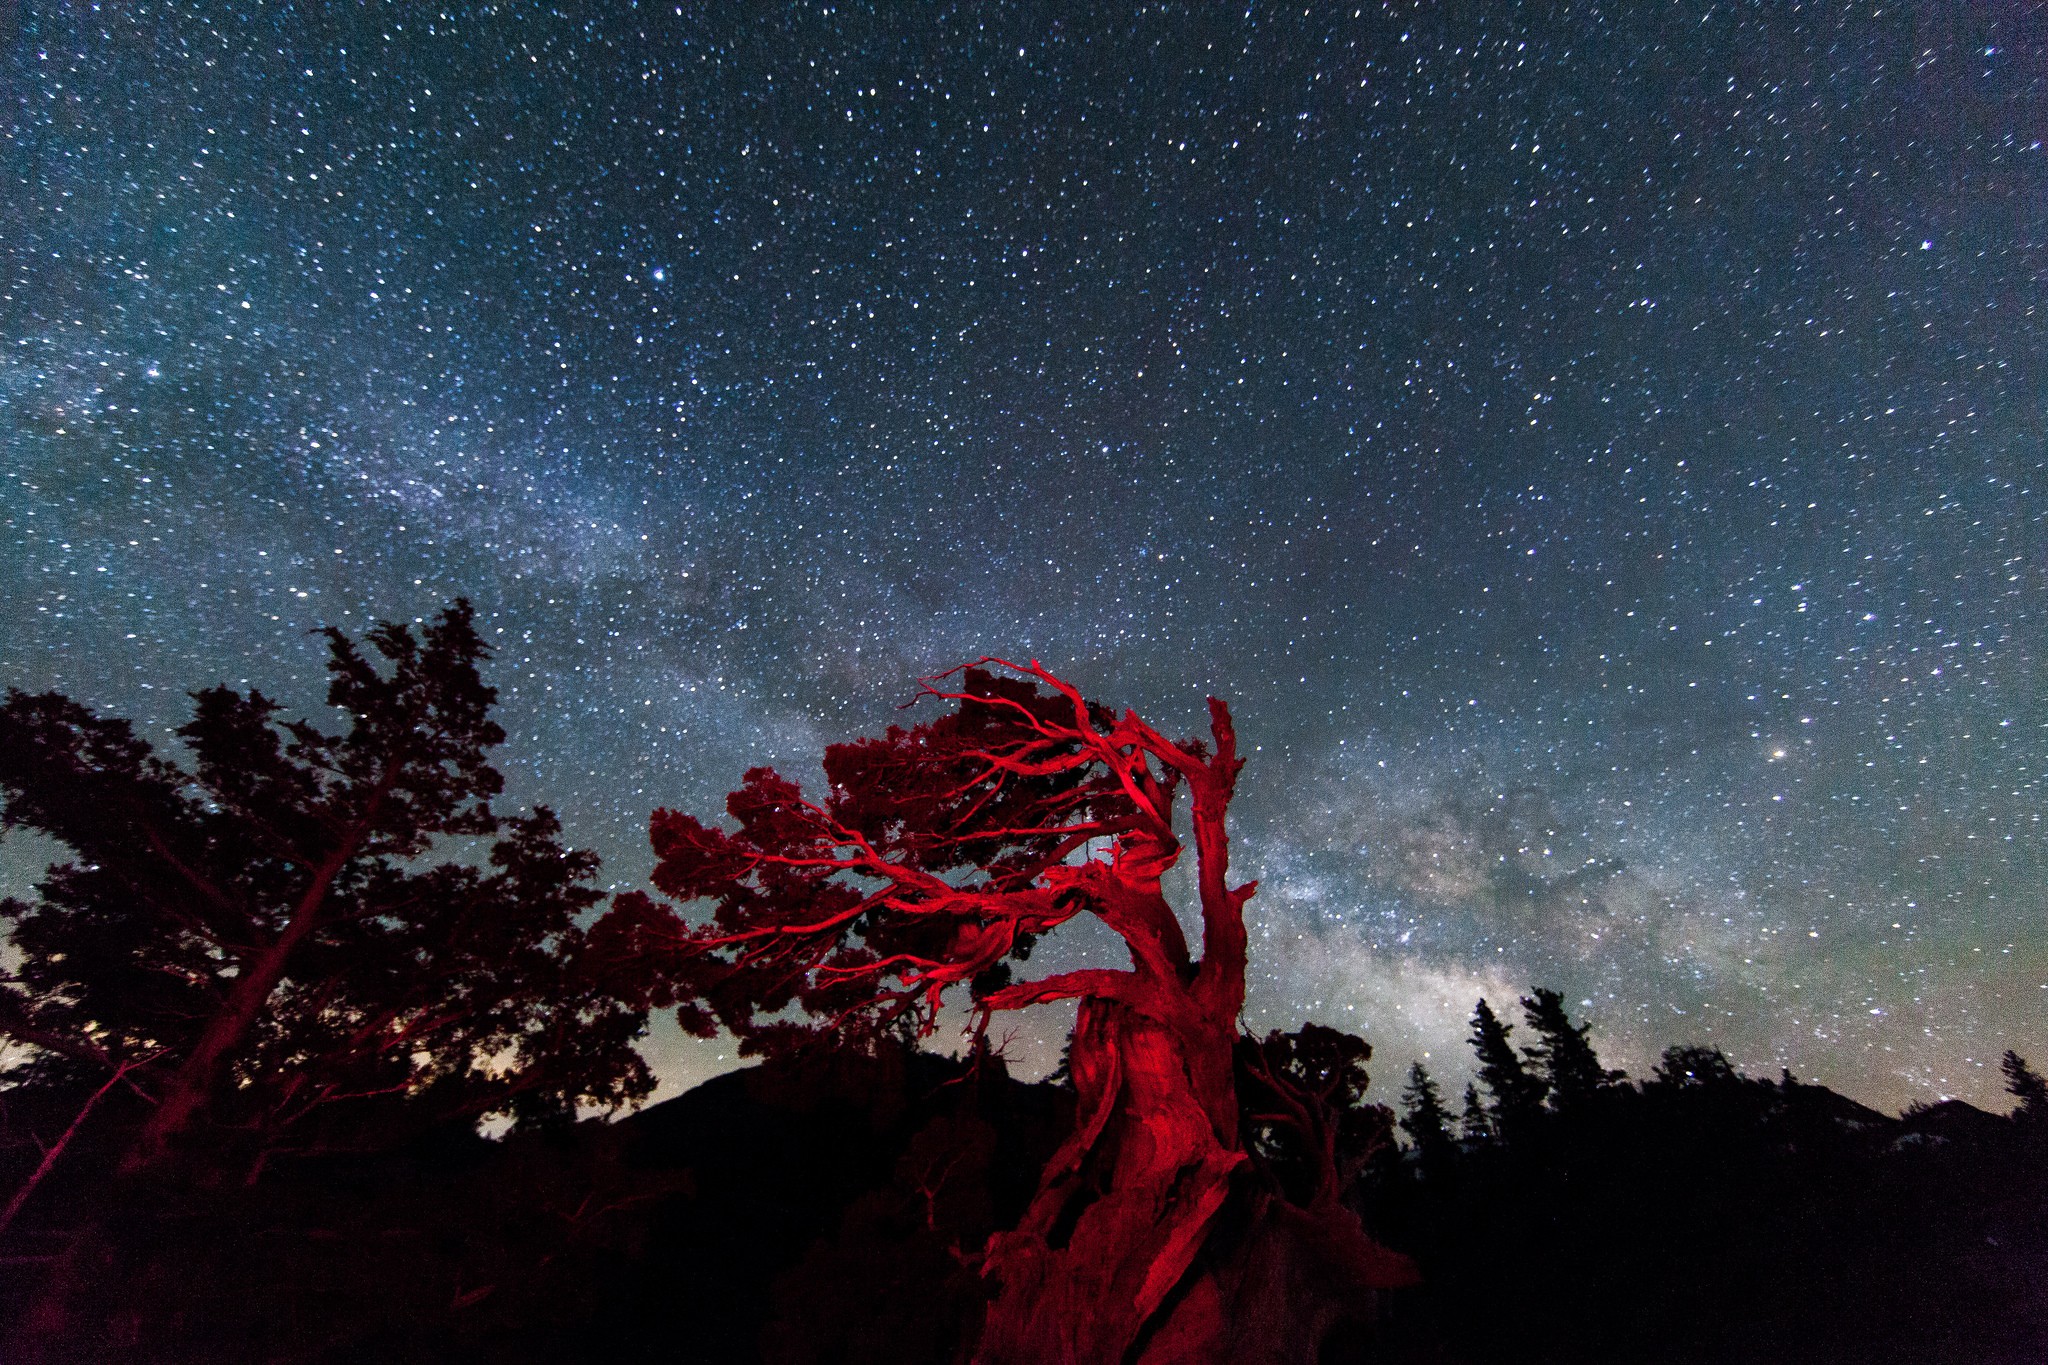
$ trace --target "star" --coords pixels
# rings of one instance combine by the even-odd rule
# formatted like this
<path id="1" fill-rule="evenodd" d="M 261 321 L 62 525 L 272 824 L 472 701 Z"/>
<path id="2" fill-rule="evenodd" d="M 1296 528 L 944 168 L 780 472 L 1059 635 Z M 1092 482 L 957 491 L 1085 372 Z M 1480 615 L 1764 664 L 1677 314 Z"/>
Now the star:
<path id="1" fill-rule="evenodd" d="M 1367 1035 L 1387 1076 L 1426 1053 L 1452 1090 L 1472 1002 L 1553 986 L 1582 1006 L 1609 1061 L 1642 1075 L 1669 1044 L 1714 1044 L 1760 1075 L 1786 1066 L 1878 1105 L 1956 1094 L 1996 1107 L 2002 1048 L 2039 1053 L 2048 717 L 2038 685 L 2048 472 L 2037 432 L 2048 337 L 2037 308 L 2044 156 L 2006 17 L 1986 14 L 1900 98 L 1889 17 L 1768 7 L 1677 17 L 1646 7 L 1552 24 L 1504 7 L 1108 13 L 777 11 L 492 12 L 400 30 L 375 13 L 276 22 L 252 44 L 236 5 L 205 14 L 45 13 L 2 58 L 16 123 L 0 150 L 0 444 L 8 685 L 62 689 L 167 739 L 191 689 L 222 681 L 318 708 L 321 626 L 421 619 L 466 593 L 493 643 L 512 803 L 547 801 L 623 890 L 645 877 L 654 806 L 712 812 L 750 766 L 813 776 L 823 744 L 896 724 L 916 678 L 988 652 L 1019 651 L 1157 724 L 1193 733 L 1209 694 L 1227 697 L 1248 740 L 1232 866 L 1260 883 L 1250 1021 L 1265 1029 L 1320 1015 Z M 664 1034 L 651 1046 L 671 1087 L 728 1063 Z M 26 893 L 48 851 L 0 842 L 0 891 Z M 1058 1023 L 1016 1043 L 1021 1070 L 1057 1057 Z"/>

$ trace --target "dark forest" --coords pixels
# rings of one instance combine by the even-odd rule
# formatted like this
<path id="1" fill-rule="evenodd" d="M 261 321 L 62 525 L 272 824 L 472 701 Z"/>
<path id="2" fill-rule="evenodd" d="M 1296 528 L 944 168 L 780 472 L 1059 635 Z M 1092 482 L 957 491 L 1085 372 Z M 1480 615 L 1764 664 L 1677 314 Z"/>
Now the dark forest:
<path id="1" fill-rule="evenodd" d="M 11 693 L 0 713 L 4 821 L 67 847 L 30 900 L 0 907 L 11 949 L 0 991 L 0 1334 L 8 1361 L 1279 1362 L 2042 1360 L 2048 1338 L 2048 1085 L 2016 1047 L 2003 1058 L 2010 1114 L 1949 1100 L 1887 1115 L 1792 1075 L 1748 1077 L 1717 1049 L 1676 1038 L 1648 1077 L 1610 1069 L 1555 990 L 1473 1005 L 1471 1086 L 1453 1096 L 1424 1068 L 1374 1077 L 1371 1042 L 1313 1019 L 1257 1037 L 1243 1029 L 1249 885 L 1229 880 L 1227 811 L 1244 766 L 1228 706 L 1211 700 L 1205 734 L 1178 741 L 1038 667 L 989 659 L 922 682 L 912 724 L 826 750 L 822 797 L 764 767 L 746 774 L 721 819 L 652 811 L 653 885 L 609 898 L 551 810 L 502 811 L 487 649 L 461 601 L 425 624 L 327 633 L 331 729 L 258 691 L 197 690 L 176 757 L 59 693 Z M 700 1035 L 737 1037 L 748 1064 L 660 1105 L 636 1043 L 664 1010 Z M 1014 1079 L 988 1028 L 997 1015 L 1056 999 L 1081 1002 L 1063 1065 L 1042 1082 Z M 1028 965 L 1038 942 L 1087 914 L 1121 936 L 1130 960 L 1050 973 Z M 1202 936 L 1188 943 L 1166 893 L 1187 854 Z M 948 990 L 972 1022 L 953 1056 L 939 1020 Z"/>

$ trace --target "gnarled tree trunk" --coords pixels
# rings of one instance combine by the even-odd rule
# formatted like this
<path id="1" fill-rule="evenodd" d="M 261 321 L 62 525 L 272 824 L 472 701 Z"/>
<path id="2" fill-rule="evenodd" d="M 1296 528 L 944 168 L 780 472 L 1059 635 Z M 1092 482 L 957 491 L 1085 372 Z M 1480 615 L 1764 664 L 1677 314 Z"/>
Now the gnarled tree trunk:
<path id="1" fill-rule="evenodd" d="M 1186 1049 L 1170 1030 L 1118 1004 L 1090 999 L 1082 1004 L 1069 1059 L 1079 1096 L 1076 1132 L 1050 1165 L 1020 1227 L 991 1239 L 984 1268 L 996 1288 L 977 1358 L 981 1365 L 1026 1365 L 1030 1362 L 1121 1362 L 1192 1265 L 1231 1189 L 1231 1176 L 1247 1160 L 1234 1141 L 1235 1114 L 1221 1133 L 1210 1108 L 1196 1090 Z"/>
<path id="2" fill-rule="evenodd" d="M 756 769 L 726 803 L 739 828 L 731 834 L 674 811 L 654 815 L 655 885 L 676 898 L 712 902 L 711 922 L 688 926 L 643 899 L 633 906 L 617 951 L 671 955 L 678 999 L 708 1002 L 736 1033 L 771 1048 L 797 1026 L 757 1020 L 750 1001 L 797 1002 L 833 1029 L 861 1019 L 871 1029 L 918 1015 L 929 1032 L 945 988 L 970 982 L 979 991 L 982 1027 L 993 1013 L 1066 998 L 1080 1003 L 1068 1060 L 1077 1093 L 1076 1129 L 1048 1165 L 1019 1226 L 990 1238 L 980 1262 L 991 1293 L 976 1365 L 1125 1365 L 1129 1362 L 1312 1361 L 1326 1328 L 1374 1289 L 1412 1276 L 1402 1259 L 1374 1250 L 1325 1178 L 1307 1207 L 1287 1203 L 1245 1152 L 1233 1066 L 1247 970 L 1244 907 L 1255 887 L 1229 885 L 1226 816 L 1241 763 L 1228 707 L 1211 698 L 1209 739 L 1173 743 L 1137 716 L 1094 705 L 1040 665 L 984 659 L 943 690 L 927 679 L 925 695 L 959 705 L 955 715 L 826 752 L 832 795 L 814 803 L 772 770 Z M 1032 942 L 1082 912 L 1095 915 L 1128 945 L 1130 969 L 1089 968 L 1003 985 Z M 1185 790 L 1203 938 L 1196 961 L 1161 884 L 1184 850 L 1175 811 Z M 684 1022 L 708 1035 L 712 1016 L 697 1006 Z"/>
<path id="3" fill-rule="evenodd" d="M 1110 864 L 1093 864 L 1072 882 L 1075 893 L 1131 947 L 1133 971 L 1115 974 L 1113 994 L 1083 994 L 1068 1059 L 1078 1097 L 1076 1130 L 1042 1175 L 1040 1188 L 1018 1228 L 992 1237 L 983 1264 L 993 1292 L 975 1365 L 1234 1365 L 1238 1362 L 1311 1365 L 1329 1329 L 1348 1316 L 1371 1309 L 1378 1290 L 1415 1282 L 1412 1264 L 1372 1242 L 1326 1178 L 1308 1207 L 1294 1205 L 1260 1179 L 1243 1148 L 1232 1058 L 1245 991 L 1246 935 L 1242 911 L 1255 886 L 1229 887 L 1225 815 L 1240 762 L 1227 709 L 1211 701 L 1213 754 L 1200 757 L 1174 745 L 1166 761 L 1189 786 L 1205 951 L 1194 963 L 1159 882 L 1182 848 L 1167 829 L 1127 832 Z M 1009 1007 L 1000 992 L 989 1005 Z"/>

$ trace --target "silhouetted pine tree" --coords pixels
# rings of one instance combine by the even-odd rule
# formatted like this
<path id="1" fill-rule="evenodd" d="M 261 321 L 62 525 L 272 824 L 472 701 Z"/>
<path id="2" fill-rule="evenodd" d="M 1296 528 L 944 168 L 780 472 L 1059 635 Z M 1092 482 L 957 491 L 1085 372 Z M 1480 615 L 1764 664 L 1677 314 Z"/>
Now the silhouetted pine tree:
<path id="1" fill-rule="evenodd" d="M 1743 1078 L 1719 1048 L 1695 1045 L 1682 1045 L 1666 1048 L 1654 1068 L 1654 1083 L 1675 1087 L 1696 1087 L 1740 1082 Z M 1783 1086 L 1788 1089 L 1797 1084 L 1787 1069 L 1784 1073 Z"/>
<path id="2" fill-rule="evenodd" d="M 1545 1080 L 1529 1071 L 1508 1039 L 1513 1027 L 1500 1021 L 1483 997 L 1475 1007 L 1470 1041 L 1479 1064 L 1479 1078 L 1493 1097 L 1492 1109 L 1497 1129 L 1505 1134 L 1541 1111 L 1547 1088 Z"/>
<path id="3" fill-rule="evenodd" d="M 2048 1080 L 2031 1068 L 2027 1061 L 2013 1050 L 2007 1050 L 2003 1056 L 2001 1068 L 2006 1079 L 2006 1090 L 2020 1102 L 2013 1113 L 2014 1120 L 2031 1127 L 2048 1124 Z"/>
<path id="4" fill-rule="evenodd" d="M 1537 1068 L 1549 1091 L 1552 1105 L 1560 1111 L 1577 1106 L 1625 1074 L 1603 1068 L 1588 1038 L 1590 1025 L 1572 1023 L 1558 991 L 1538 987 L 1531 996 L 1520 999 L 1528 1026 L 1539 1039 L 1534 1046 L 1524 1047 L 1521 1051 Z"/>
<path id="5" fill-rule="evenodd" d="M 1425 1161 L 1434 1161 L 1452 1149 L 1452 1142 L 1448 1114 L 1437 1084 L 1419 1060 L 1411 1065 L 1407 1084 L 1402 1094 L 1403 1114 L 1399 1123 Z"/>
<path id="6" fill-rule="evenodd" d="M 568 1121 L 582 1104 L 614 1109 L 647 1095 L 654 1079 L 634 1047 L 648 1013 L 595 972 L 582 921 L 600 900 L 595 855 L 563 847 L 552 812 L 498 815 L 488 803 L 503 787 L 488 752 L 504 739 L 478 666 L 490 655 L 461 599 L 421 629 L 386 622 L 366 634 L 372 653 L 330 628 L 327 703 L 349 721 L 335 732 L 284 718 L 280 702 L 220 686 L 193 693 L 195 718 L 176 732 L 193 758 L 189 769 L 160 756 L 124 721 L 99 716 L 63 695 L 10 692 L 0 708 L 0 790 L 6 821 L 63 842 L 76 857 L 46 872 L 36 902 L 0 901 L 18 967 L 0 982 L 0 1034 L 31 1046 L 31 1077 L 110 1073 L 127 1064 L 155 1101 L 120 1164 L 132 1176 L 187 1155 L 205 1169 L 235 1158 L 257 1171 L 274 1150 L 373 1147 L 400 1129 L 491 1113 Z"/>
<path id="7" fill-rule="evenodd" d="M 129 1278 L 148 1278 L 170 1222 L 150 1223 L 187 1180 L 255 1188 L 276 1156 L 364 1155 L 495 1113 L 566 1129 L 584 1106 L 614 1109 L 646 1096 L 655 1080 L 636 1048 L 656 986 L 634 963 L 601 964 L 589 948 L 615 911 L 585 925 L 599 901 L 596 855 L 565 847 L 550 810 L 500 816 L 489 804 L 504 786 L 488 752 L 505 738 L 478 667 L 490 654 L 462 599 L 420 628 L 384 622 L 358 642 L 330 628 L 327 704 L 347 722 L 336 730 L 286 716 L 279 702 L 220 686 L 193 693 L 194 719 L 177 730 L 190 763 L 164 758 L 125 721 L 98 715 L 62 694 L 9 692 L 0 707 L 0 792 L 5 824 L 51 836 L 74 856 L 44 873 L 34 901 L 0 900 L 14 963 L 0 981 L 0 1034 L 31 1049 L 6 1089 L 121 1083 L 149 1101 L 147 1110 L 93 1114 L 102 1165 L 94 1206 L 82 1206 L 6 1352 L 8 1361 L 123 1357 L 112 1341 L 134 1345 L 133 1305 L 113 1294 Z"/>
<path id="8" fill-rule="evenodd" d="M 1493 1120 L 1481 1098 L 1476 1084 L 1468 1082 L 1460 1124 L 1460 1135 L 1466 1141 L 1476 1143 L 1490 1142 L 1496 1135 Z"/>

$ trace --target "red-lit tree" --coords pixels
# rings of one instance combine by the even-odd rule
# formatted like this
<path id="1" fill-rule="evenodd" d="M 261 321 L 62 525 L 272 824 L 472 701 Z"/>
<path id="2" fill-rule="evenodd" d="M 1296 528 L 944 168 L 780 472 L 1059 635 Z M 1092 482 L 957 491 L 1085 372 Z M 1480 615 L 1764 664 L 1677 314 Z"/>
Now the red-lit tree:
<path id="1" fill-rule="evenodd" d="M 1116 716 L 1040 666 L 987 659 L 927 681 L 921 695 L 956 708 L 916 727 L 826 749 L 827 795 L 814 801 L 769 768 L 753 769 L 727 801 L 732 831 L 665 809 L 652 818 L 656 887 L 681 902 L 710 904 L 709 921 L 692 923 L 643 895 L 624 898 L 607 922 L 608 951 L 664 963 L 662 1004 L 677 1004 L 685 1026 L 707 1035 L 722 1023 L 752 1052 L 779 1052 L 817 1034 L 865 1035 L 911 1026 L 930 1032 L 947 989 L 967 985 L 981 1031 L 994 1013 L 1067 998 L 1080 1001 L 1068 1062 L 1078 1102 L 1073 1132 L 1049 1163 L 1021 1223 L 991 1238 L 981 1258 L 991 1295 L 977 1362 L 1309 1361 L 1330 1322 L 1380 1288 L 1413 1281 L 1411 1265 L 1370 1242 L 1324 1178 L 1306 1204 L 1292 1202 L 1248 1157 L 1232 1065 L 1247 966 L 1243 908 L 1255 887 L 1229 884 L 1226 814 L 1242 762 L 1227 706 L 1210 700 L 1210 740 L 1170 741 L 1129 710 Z M 1036 939 L 1081 914 L 1093 914 L 1125 940 L 1131 964 L 1011 979 Z M 1256 1069 L 1268 1096 L 1291 1095 L 1304 1152 L 1326 1154 L 1330 1098 L 1280 1064 Z M 1184 851 L 1174 816 L 1186 792 L 1203 940 L 1196 960 L 1161 885 Z"/>

